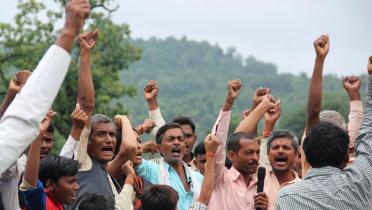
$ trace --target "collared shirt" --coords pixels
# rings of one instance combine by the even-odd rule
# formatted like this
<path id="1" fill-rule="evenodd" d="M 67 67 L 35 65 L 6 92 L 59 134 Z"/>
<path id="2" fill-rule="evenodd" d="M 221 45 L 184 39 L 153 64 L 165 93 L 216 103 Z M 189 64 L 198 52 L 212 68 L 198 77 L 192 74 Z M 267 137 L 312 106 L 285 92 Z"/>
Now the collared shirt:
<path id="1" fill-rule="evenodd" d="M 190 210 L 208 210 L 208 208 L 205 204 L 198 202 L 194 202 L 189 209 Z"/>
<path id="2" fill-rule="evenodd" d="M 356 141 L 356 159 L 347 167 L 343 171 L 339 169 L 332 167 L 313 168 L 309 170 L 303 181 L 284 187 L 279 193 L 277 203 L 277 210 L 286 209 L 370 209 L 369 201 L 371 197 L 372 181 L 372 129 L 371 125 L 372 113 L 372 76 L 368 75 L 368 88 L 365 106 L 365 117 L 362 123 L 359 136 Z"/>
<path id="3" fill-rule="evenodd" d="M 221 144 L 217 150 L 215 157 L 215 164 L 214 187 L 210 201 L 209 206 L 209 210 L 247 210 L 254 209 L 254 202 L 253 195 L 256 194 L 257 188 L 257 175 L 254 173 L 248 187 L 242 175 L 232 166 L 229 170 L 225 166 L 225 162 L 226 154 L 225 150 L 230 119 L 231 111 L 226 112 L 221 110 L 217 119 L 213 127 L 212 132 L 221 142 Z"/>
<path id="4" fill-rule="evenodd" d="M 192 170 L 186 170 L 186 181 L 190 183 L 190 188 L 189 192 L 186 191 L 182 182 L 177 172 L 170 166 L 165 162 L 164 163 L 165 170 L 167 170 L 169 174 L 170 184 L 171 187 L 178 192 L 179 200 L 177 206 L 179 210 L 188 210 L 194 200 L 193 201 L 194 191 L 194 185 L 192 182 L 191 175 L 188 173 L 193 173 L 196 177 L 201 185 L 203 178 L 201 174 Z M 160 180 L 160 175 L 161 173 L 159 165 L 151 161 L 143 160 L 141 164 L 136 167 L 137 174 L 142 177 L 146 180 L 153 184 L 159 184 Z"/>
<path id="5" fill-rule="evenodd" d="M 301 180 L 298 176 L 298 175 L 295 171 L 291 170 L 292 173 L 295 178 L 293 180 L 280 184 L 276 176 L 272 170 L 270 169 L 266 169 L 266 174 L 265 179 L 264 186 L 266 186 L 265 191 L 269 201 L 268 210 L 274 210 L 276 205 L 276 201 L 277 195 L 281 188 L 288 185 L 301 181 Z"/>
<path id="6" fill-rule="evenodd" d="M 56 45 L 52 45 L 45 54 L 34 71 L 33 72 L 19 94 L 15 98 L 6 111 L 1 119 L 0 128 L 0 147 L 4 152 L 0 152 L 0 174 L 13 164 L 21 154 L 36 137 L 39 131 L 39 125 L 41 121 L 45 116 L 52 104 L 66 75 L 70 61 L 70 54 L 62 48 Z"/>

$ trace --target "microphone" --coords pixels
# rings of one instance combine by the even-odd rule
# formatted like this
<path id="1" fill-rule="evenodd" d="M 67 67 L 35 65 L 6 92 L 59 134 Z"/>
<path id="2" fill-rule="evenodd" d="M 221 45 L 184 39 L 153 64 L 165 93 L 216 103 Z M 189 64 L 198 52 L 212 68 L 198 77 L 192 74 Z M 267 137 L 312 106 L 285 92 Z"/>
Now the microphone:
<path id="1" fill-rule="evenodd" d="M 257 174 L 258 178 L 257 187 L 257 193 L 262 192 L 263 192 L 264 184 L 265 177 L 266 173 L 266 169 L 263 167 L 259 167 L 258 170 Z M 256 208 L 256 210 L 260 210 L 260 208 Z"/>

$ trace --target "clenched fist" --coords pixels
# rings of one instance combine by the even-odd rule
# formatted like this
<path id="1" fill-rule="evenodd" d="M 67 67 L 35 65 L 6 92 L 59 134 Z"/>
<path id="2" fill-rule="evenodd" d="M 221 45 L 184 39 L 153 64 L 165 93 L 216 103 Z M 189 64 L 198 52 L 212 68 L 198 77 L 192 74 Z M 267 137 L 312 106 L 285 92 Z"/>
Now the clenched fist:
<path id="1" fill-rule="evenodd" d="M 93 31 L 89 31 L 85 32 L 79 36 L 79 39 L 81 51 L 89 51 L 94 48 L 97 42 L 98 36 L 98 30 Z"/>
<path id="2" fill-rule="evenodd" d="M 149 80 L 144 88 L 144 96 L 147 101 L 156 99 L 158 92 L 159 88 L 158 87 L 157 81 L 155 80 Z"/>
<path id="3" fill-rule="evenodd" d="M 368 74 L 371 75 L 372 73 L 372 56 L 369 57 L 368 66 Z"/>
<path id="4" fill-rule="evenodd" d="M 360 95 L 359 91 L 361 86 L 361 82 L 359 78 L 355 76 L 348 76 L 344 78 L 343 79 L 343 86 L 348 93 L 350 100 L 360 100 Z"/>
<path id="5" fill-rule="evenodd" d="M 325 35 L 322 35 L 317 39 L 313 42 L 314 46 L 317 56 L 321 58 L 325 58 L 328 53 L 329 49 L 329 38 L 328 34 L 323 34 Z"/>

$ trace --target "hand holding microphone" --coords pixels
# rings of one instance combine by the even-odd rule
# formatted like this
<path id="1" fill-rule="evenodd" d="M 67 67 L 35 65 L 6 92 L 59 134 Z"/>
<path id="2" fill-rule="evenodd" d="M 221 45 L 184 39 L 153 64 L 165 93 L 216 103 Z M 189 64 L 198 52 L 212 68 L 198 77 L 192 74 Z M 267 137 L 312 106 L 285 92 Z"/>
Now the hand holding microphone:
<path id="1" fill-rule="evenodd" d="M 263 167 L 259 167 L 258 170 L 257 174 L 258 178 L 257 187 L 257 193 L 258 194 L 254 195 L 254 203 L 256 210 L 266 210 L 268 207 L 268 199 L 266 195 L 263 191 L 264 187 L 264 182 L 266 173 L 266 169 Z"/>

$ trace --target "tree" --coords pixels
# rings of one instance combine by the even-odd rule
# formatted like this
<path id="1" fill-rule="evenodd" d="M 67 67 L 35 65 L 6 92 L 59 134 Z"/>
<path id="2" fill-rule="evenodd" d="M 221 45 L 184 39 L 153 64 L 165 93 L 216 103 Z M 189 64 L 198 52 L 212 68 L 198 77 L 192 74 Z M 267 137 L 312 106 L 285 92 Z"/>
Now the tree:
<path id="1" fill-rule="evenodd" d="M 95 109 L 97 113 L 104 113 L 110 116 L 119 113 L 127 113 L 122 102 L 113 100 L 125 95 L 134 96 L 136 93 L 134 86 L 125 86 L 120 82 L 119 72 L 124 69 L 127 69 L 131 63 L 140 59 L 142 51 L 130 42 L 130 29 L 128 25 L 124 24 L 117 24 L 111 21 L 111 13 L 115 12 L 119 5 L 111 8 L 112 0 L 90 0 L 92 11 L 87 25 L 88 29 L 98 29 L 100 34 L 97 46 L 92 52 L 92 65 L 93 77 L 96 93 L 96 107 Z M 41 57 L 48 47 L 55 41 L 58 31 L 55 27 L 57 22 L 63 18 L 65 1 L 63 0 L 55 0 L 61 7 L 60 11 L 52 11 L 46 8 L 44 4 L 33 0 L 20 1 L 17 5 L 19 12 L 15 17 L 15 24 L 4 23 L 0 23 L 0 94 L 2 98 L 7 88 L 8 81 L 17 69 L 34 69 Z M 71 54 L 72 59 L 69 71 L 62 87 L 52 108 L 59 113 L 55 120 L 54 124 L 57 129 L 57 136 L 67 136 L 71 127 L 71 123 L 70 114 L 75 106 L 77 94 L 77 87 L 79 63 L 79 47 L 76 42 Z M 56 151 L 63 144 L 58 141 Z M 41 18 L 42 16 L 46 16 L 46 20 Z"/>

